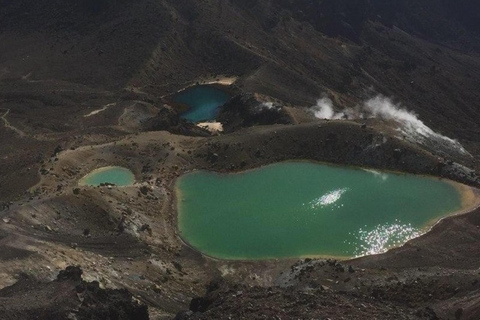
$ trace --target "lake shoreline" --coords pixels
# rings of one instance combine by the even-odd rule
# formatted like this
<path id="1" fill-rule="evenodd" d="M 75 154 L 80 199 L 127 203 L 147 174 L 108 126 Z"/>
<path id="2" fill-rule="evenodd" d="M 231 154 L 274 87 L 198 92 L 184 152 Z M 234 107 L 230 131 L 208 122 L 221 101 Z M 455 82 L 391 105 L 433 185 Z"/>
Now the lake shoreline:
<path id="1" fill-rule="evenodd" d="M 81 178 L 78 183 L 78 186 L 84 186 L 82 187 L 89 186 L 93 186 L 87 182 L 88 179 L 94 176 L 104 172 L 116 169 L 121 169 L 121 170 L 126 172 L 127 170 L 132 176 L 132 183 L 131 183 L 127 185 L 131 185 L 135 184 L 135 176 L 132 171 L 126 168 L 118 166 L 105 166 L 107 167 L 103 167 L 95 169 L 86 175 Z"/>
<path id="2" fill-rule="evenodd" d="M 201 172 L 207 172 L 219 176 L 227 176 L 244 174 L 264 168 L 289 163 L 304 163 L 319 164 L 318 161 L 308 161 L 288 160 L 238 172 L 229 173 L 229 174 L 212 171 L 198 170 L 194 170 L 186 173 L 177 179 L 175 183 L 175 187 L 177 224 L 177 229 L 182 242 L 189 247 L 205 256 L 216 260 L 235 261 L 261 261 L 279 259 L 295 259 L 310 258 L 319 259 L 317 258 L 329 259 L 346 260 L 358 258 L 365 255 L 346 255 L 302 254 L 282 257 L 268 256 L 260 258 L 252 258 L 229 256 L 214 256 L 204 253 L 193 245 L 189 243 L 180 230 L 181 220 L 182 214 L 180 213 L 181 209 L 181 193 L 179 186 L 180 180 L 189 174 Z M 370 173 L 384 174 L 389 173 L 398 176 L 403 176 L 407 175 L 415 177 L 422 177 L 428 179 L 446 183 L 454 187 L 460 198 L 460 202 L 459 209 L 445 215 L 434 218 L 423 225 L 420 229 L 419 234 L 407 240 L 404 244 L 396 246 L 388 247 L 385 251 L 400 247 L 409 241 L 425 234 L 436 224 L 445 218 L 464 213 L 470 212 L 480 205 L 480 198 L 477 192 L 471 187 L 445 179 L 426 175 L 417 175 L 380 170 L 373 171 L 369 169 L 354 167 L 327 164 L 319 163 L 329 167 L 336 168 L 344 168 L 357 171 L 364 171 Z M 384 253 L 379 251 L 377 254 Z"/>

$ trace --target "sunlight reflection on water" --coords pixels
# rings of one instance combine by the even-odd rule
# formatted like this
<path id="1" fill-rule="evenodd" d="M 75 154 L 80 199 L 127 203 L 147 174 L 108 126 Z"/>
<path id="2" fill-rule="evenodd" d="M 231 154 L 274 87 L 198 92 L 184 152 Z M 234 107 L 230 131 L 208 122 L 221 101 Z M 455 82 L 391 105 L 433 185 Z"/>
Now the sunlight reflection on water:
<path id="1" fill-rule="evenodd" d="M 402 245 L 408 241 L 421 235 L 420 229 L 415 228 L 410 224 L 403 224 L 396 219 L 395 222 L 390 224 L 378 225 L 372 230 L 365 230 L 360 228 L 356 234 L 350 234 L 356 238 L 355 242 L 345 242 L 355 247 L 354 255 L 357 257 L 366 255 L 370 255 L 383 253 L 394 247 Z"/>
<path id="2" fill-rule="evenodd" d="M 315 199 L 307 204 L 303 204 L 304 206 L 308 206 L 310 209 L 314 209 L 323 208 L 335 205 L 341 198 L 349 189 L 347 188 L 340 188 L 342 189 L 337 189 L 329 192 L 316 199 Z M 342 205 L 344 204 L 340 204 L 340 205 L 333 206 L 337 208 L 344 206 Z"/>

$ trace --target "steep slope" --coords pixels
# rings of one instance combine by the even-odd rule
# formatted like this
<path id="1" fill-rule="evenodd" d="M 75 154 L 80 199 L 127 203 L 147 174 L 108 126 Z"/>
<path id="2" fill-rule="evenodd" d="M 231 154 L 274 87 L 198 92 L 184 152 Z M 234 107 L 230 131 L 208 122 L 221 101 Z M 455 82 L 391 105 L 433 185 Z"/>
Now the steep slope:
<path id="1" fill-rule="evenodd" d="M 174 91 L 196 79 L 223 74 L 242 76 L 239 83 L 246 90 L 260 92 L 302 106 L 312 105 L 324 92 L 337 96 L 339 107 L 355 104 L 376 91 L 393 97 L 432 122 L 432 127 L 456 138 L 476 141 L 480 136 L 474 124 L 479 121 L 477 84 L 480 76 L 478 21 L 474 2 L 430 1 L 336 1 L 193 1 L 141 0 L 134 3 L 126 1 L 104 1 L 93 5 L 91 1 L 43 2 L 23 0 L 14 2 L 4 1 L 0 15 L 0 39 L 7 50 L 0 51 L 1 80 L 24 76 L 32 80 L 53 79 L 62 80 L 115 91 L 125 88 L 133 88 L 158 96 Z"/>
<path id="2" fill-rule="evenodd" d="M 47 283 L 43 283 L 24 274 L 15 285 L 0 290 L 0 303 L 2 310 L 2 318 L 6 320 L 15 319 L 73 319 L 91 319 L 148 320 L 148 308 L 132 300 L 132 296 L 127 290 L 105 290 L 100 288 L 98 282 L 87 282 L 82 280 L 82 270 L 78 267 L 69 266 L 58 274 L 57 279 Z"/>

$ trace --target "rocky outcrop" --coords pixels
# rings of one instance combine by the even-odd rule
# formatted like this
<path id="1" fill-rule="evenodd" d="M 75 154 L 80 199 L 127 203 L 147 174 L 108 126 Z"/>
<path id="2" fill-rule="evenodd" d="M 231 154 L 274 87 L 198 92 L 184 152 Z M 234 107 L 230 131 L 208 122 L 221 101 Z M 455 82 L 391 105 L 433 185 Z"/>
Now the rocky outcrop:
<path id="1" fill-rule="evenodd" d="M 174 111 L 166 107 L 162 107 L 156 116 L 147 120 L 143 124 L 143 131 L 168 131 L 175 134 L 187 135 L 196 136 L 209 136 L 209 133 L 205 130 L 199 127 L 180 118 L 180 116 Z"/>
<path id="2" fill-rule="evenodd" d="M 128 320 L 149 320 L 148 307 L 135 302 L 131 293 L 124 289 L 117 290 L 101 289 L 98 282 L 87 282 L 82 280 L 82 270 L 78 267 L 70 266 L 59 272 L 56 280 L 48 283 L 41 282 L 27 275 L 22 275 L 20 280 L 12 286 L 0 290 L 0 302 L 1 318 L 7 320 L 20 320 L 38 319 L 61 320 L 66 319 L 87 320 L 103 320 L 107 319 Z"/>
<path id="3" fill-rule="evenodd" d="M 248 93 L 244 93 L 236 96 L 223 106 L 217 119 L 221 122 L 226 133 L 235 131 L 243 127 L 248 127 L 256 125 L 285 124 L 293 123 L 291 118 L 280 105 L 270 102 L 263 102 L 256 98 L 254 94 Z"/>

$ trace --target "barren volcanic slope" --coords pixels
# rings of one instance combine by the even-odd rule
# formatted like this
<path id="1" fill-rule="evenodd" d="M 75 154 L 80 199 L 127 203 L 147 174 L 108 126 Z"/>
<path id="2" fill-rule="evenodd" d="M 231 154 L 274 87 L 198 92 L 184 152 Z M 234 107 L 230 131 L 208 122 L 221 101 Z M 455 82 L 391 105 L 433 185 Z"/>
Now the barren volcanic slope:
<path id="1" fill-rule="evenodd" d="M 429 0 L 228 0 L 107 0 L 91 1 L 0 0 L 0 288 L 0 311 L 9 319 L 145 319 L 145 304 L 151 319 L 277 318 L 282 319 L 480 319 L 480 211 L 442 220 L 431 232 L 387 253 L 348 261 L 322 260 L 229 261 L 210 259 L 186 245 L 178 235 L 175 184 L 179 176 L 196 169 L 233 173 L 285 160 L 306 160 L 438 176 L 478 188 L 480 145 L 480 12 L 477 1 Z M 218 117 L 225 131 L 213 134 L 179 117 L 186 107 L 171 100 L 174 93 L 197 83 L 213 84 L 235 97 L 221 108 Z M 79 180 L 96 169 L 110 166 L 128 168 L 135 176 L 135 184 L 124 186 L 79 187 Z M 463 186 L 465 206 L 473 209 L 477 203 L 478 191 Z M 77 264 L 83 269 L 83 281 L 78 268 L 65 268 Z"/>

